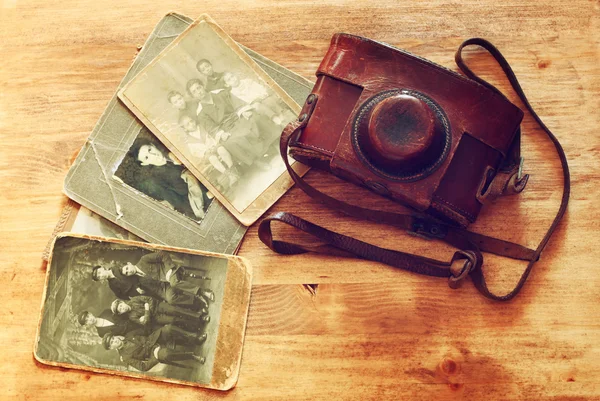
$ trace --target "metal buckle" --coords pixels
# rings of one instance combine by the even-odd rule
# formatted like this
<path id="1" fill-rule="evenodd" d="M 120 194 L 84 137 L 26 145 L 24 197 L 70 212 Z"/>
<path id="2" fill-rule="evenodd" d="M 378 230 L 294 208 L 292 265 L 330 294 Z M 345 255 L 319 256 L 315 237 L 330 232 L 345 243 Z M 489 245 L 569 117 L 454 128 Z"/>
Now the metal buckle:
<path id="1" fill-rule="evenodd" d="M 516 194 L 522 192 L 526 185 L 528 181 L 529 175 L 527 174 L 523 174 L 523 169 L 524 159 L 525 158 L 521 157 L 517 172 L 511 176 L 504 190 L 506 194 Z"/>
<path id="2" fill-rule="evenodd" d="M 455 289 L 459 287 L 462 282 L 469 274 L 472 271 L 478 266 L 477 260 L 477 256 L 474 252 L 470 251 L 456 251 L 451 261 L 450 271 L 452 275 L 448 279 L 448 284 L 450 288 Z M 457 263 L 462 260 L 464 260 L 461 267 L 457 269 L 456 267 Z"/>
<path id="3" fill-rule="evenodd" d="M 436 223 L 429 219 L 414 217 L 409 230 L 408 231 L 409 234 L 415 236 L 430 240 L 435 239 L 441 239 L 445 237 L 447 233 L 447 228 L 443 225 Z"/>
<path id="4" fill-rule="evenodd" d="M 517 178 L 517 182 L 520 181 L 523 176 L 523 172 L 524 158 L 522 155 L 520 158 L 520 160 L 517 175 L 516 180 Z"/>

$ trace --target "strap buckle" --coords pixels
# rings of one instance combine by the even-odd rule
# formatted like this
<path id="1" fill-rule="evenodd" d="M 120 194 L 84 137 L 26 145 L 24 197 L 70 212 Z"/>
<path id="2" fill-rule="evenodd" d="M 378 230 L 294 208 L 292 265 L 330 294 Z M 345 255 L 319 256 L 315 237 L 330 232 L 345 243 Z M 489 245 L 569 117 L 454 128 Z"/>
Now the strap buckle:
<path id="1" fill-rule="evenodd" d="M 481 262 L 476 254 L 471 251 L 464 251 L 460 250 L 460 251 L 455 252 L 451 261 L 450 271 L 451 275 L 448 279 L 448 284 L 450 288 L 457 289 L 465 278 L 469 275 L 469 273 L 479 266 Z"/>
<path id="2" fill-rule="evenodd" d="M 447 233 L 447 229 L 444 225 L 436 223 L 430 219 L 427 219 L 418 217 L 414 217 L 410 227 L 408 231 L 407 230 L 408 234 L 429 240 L 437 239 L 441 239 L 445 237 Z"/>
<path id="3" fill-rule="evenodd" d="M 519 165 L 516 173 L 511 176 L 506 186 L 505 190 L 506 194 L 516 194 L 522 192 L 528 182 L 529 176 L 528 174 L 523 174 L 523 170 L 524 158 L 520 157 Z"/>
<path id="4" fill-rule="evenodd" d="M 523 176 L 523 172 L 524 158 L 525 157 L 521 156 L 519 162 L 518 170 L 517 173 L 516 180 L 519 181 L 521 180 Z"/>

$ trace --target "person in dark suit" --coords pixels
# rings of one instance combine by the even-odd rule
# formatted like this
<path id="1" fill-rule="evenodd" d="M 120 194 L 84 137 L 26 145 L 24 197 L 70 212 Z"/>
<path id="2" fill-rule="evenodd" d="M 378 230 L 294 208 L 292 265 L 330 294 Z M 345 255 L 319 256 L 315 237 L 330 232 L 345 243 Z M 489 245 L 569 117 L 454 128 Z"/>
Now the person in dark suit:
<path id="1" fill-rule="evenodd" d="M 204 83 L 198 79 L 192 79 L 187 82 L 186 87 L 188 93 L 191 97 L 191 99 L 186 100 L 186 104 L 191 104 L 190 108 L 196 111 L 191 115 L 195 116 L 200 129 L 214 136 L 218 143 L 221 139 L 221 134 L 219 131 L 231 125 L 238 117 L 236 111 L 240 108 L 248 105 L 232 95 L 228 91 L 221 89 L 219 90 L 209 91 Z"/>
<path id="2" fill-rule="evenodd" d="M 212 63 L 206 59 L 201 59 L 196 65 L 197 70 L 201 73 L 205 80 L 205 85 L 208 91 L 212 91 L 226 88 L 225 83 L 223 79 L 223 73 L 215 72 L 213 68 Z"/>
<path id="3" fill-rule="evenodd" d="M 115 335 L 124 335 L 131 331 L 143 329 L 143 326 L 121 316 L 114 315 L 109 309 L 105 309 L 99 316 L 95 316 L 90 312 L 86 310 L 80 312 L 77 319 L 80 325 L 84 326 L 95 327 L 99 337 L 103 337 L 109 333 Z"/>
<path id="4" fill-rule="evenodd" d="M 174 306 L 181 306 L 197 310 L 207 308 L 207 303 L 201 295 L 194 295 L 177 290 L 171 287 L 169 283 L 159 281 L 147 276 L 141 276 L 134 274 L 129 276 L 122 273 L 121 267 L 115 266 L 108 268 L 98 266 L 93 269 L 92 274 L 93 280 L 98 281 L 107 280 L 109 285 L 116 297 L 124 300 L 128 300 L 132 297 L 140 295 L 148 295 L 162 300 Z"/>
<path id="5" fill-rule="evenodd" d="M 124 299 L 128 299 L 132 296 L 143 294 L 144 290 L 139 285 L 139 280 L 135 277 L 124 276 L 117 267 L 113 266 L 109 268 L 101 266 L 95 266 L 92 271 L 92 279 L 97 282 L 106 281 L 108 282 L 109 287 L 118 298 Z"/>
<path id="6" fill-rule="evenodd" d="M 158 300 L 149 296 L 138 296 L 132 298 L 128 301 L 117 299 L 112 302 L 111 307 L 111 312 L 119 318 L 126 318 L 133 323 L 148 327 L 151 326 L 173 324 L 181 328 L 186 328 L 196 329 L 201 325 L 210 320 L 206 310 L 199 313 L 170 305 L 163 301 Z"/>
<path id="7" fill-rule="evenodd" d="M 204 365 L 205 358 L 194 354 L 192 351 L 178 351 L 167 348 L 172 343 L 189 346 L 193 346 L 203 342 L 204 340 L 198 341 L 198 338 L 191 338 L 180 329 L 172 325 L 167 325 L 147 335 L 140 331 L 133 331 L 124 336 L 114 335 L 109 333 L 104 336 L 102 341 L 103 345 L 106 350 L 116 350 L 119 352 L 122 362 L 140 371 L 148 371 L 159 363 L 163 363 L 182 367 L 177 361 L 194 360 Z"/>
<path id="8" fill-rule="evenodd" d="M 134 275 L 140 277 L 140 282 L 143 284 L 146 278 L 169 283 L 171 287 L 176 290 L 189 293 L 193 295 L 201 295 L 207 300 L 214 301 L 214 295 L 211 290 L 203 289 L 200 285 L 191 282 L 186 279 L 191 278 L 196 278 L 194 274 L 187 272 L 183 266 L 176 264 L 168 253 L 163 251 L 143 255 L 135 265 L 129 263 L 121 267 L 121 273 L 126 276 L 130 277 Z"/>

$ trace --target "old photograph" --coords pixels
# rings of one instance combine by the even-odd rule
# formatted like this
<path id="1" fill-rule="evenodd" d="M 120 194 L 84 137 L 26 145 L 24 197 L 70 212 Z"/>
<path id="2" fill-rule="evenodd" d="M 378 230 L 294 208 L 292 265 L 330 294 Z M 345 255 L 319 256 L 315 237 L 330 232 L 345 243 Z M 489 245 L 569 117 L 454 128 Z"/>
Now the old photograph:
<path id="1" fill-rule="evenodd" d="M 228 258 L 168 251 L 128 241 L 110 240 L 91 240 L 85 237 L 59 236 L 56 241 L 51 255 L 45 298 L 35 353 L 40 360 L 109 370 L 142 374 L 148 376 L 202 384 L 210 383 L 215 362 L 219 324 L 222 313 L 228 264 Z M 235 317 L 243 326 L 245 315 Z M 237 303 L 245 301 L 238 298 Z"/>
<path id="2" fill-rule="evenodd" d="M 72 200 L 68 200 L 61 213 L 61 215 L 56 225 L 49 241 L 43 253 L 42 258 L 47 261 L 49 257 L 49 253 L 55 237 L 60 233 L 67 232 L 84 234 L 123 239 L 144 242 L 143 239 L 117 225 L 97 214 L 85 207 L 78 204 Z"/>
<path id="3" fill-rule="evenodd" d="M 243 224 L 250 224 L 278 199 L 292 184 L 279 153 L 279 137 L 285 125 L 296 117 L 299 106 L 209 18 L 205 15 L 195 22 L 146 68 L 137 75 L 118 95 L 121 99 L 209 189 Z M 146 149 L 133 155 L 141 164 L 164 163 L 165 154 L 155 155 Z"/>
<path id="4" fill-rule="evenodd" d="M 199 223 L 205 216 L 209 206 L 214 196 L 197 179 L 153 134 L 143 127 L 119 165 L 113 177 L 118 180 L 149 197 Z"/>
<path id="5" fill-rule="evenodd" d="M 203 200 L 204 218 L 200 207 L 191 208 L 188 183 L 181 181 L 182 169 L 171 168 L 166 174 L 158 169 L 157 175 L 164 174 L 153 180 L 150 172 L 155 170 L 149 166 L 133 165 L 131 148 L 136 139 L 152 135 L 135 115 L 120 101 L 115 92 L 77 156 L 65 178 L 63 190 L 68 197 L 102 217 L 151 243 L 229 254 L 235 253 L 247 229 L 217 201 L 212 201 L 207 191 L 202 197 L 196 196 L 191 200 Z M 118 87 L 121 88 L 134 77 L 191 24 L 192 20 L 176 13 L 169 13 L 160 20 L 151 33 Z M 178 169 L 174 191 L 160 190 L 164 178 Z M 153 134 L 150 139 L 158 149 L 166 149 Z"/>
<path id="6" fill-rule="evenodd" d="M 115 238 L 144 242 L 144 240 L 97 214 L 82 206 L 77 205 L 74 209 L 75 215 L 72 225 L 63 228 L 63 232 L 71 232 Z"/>

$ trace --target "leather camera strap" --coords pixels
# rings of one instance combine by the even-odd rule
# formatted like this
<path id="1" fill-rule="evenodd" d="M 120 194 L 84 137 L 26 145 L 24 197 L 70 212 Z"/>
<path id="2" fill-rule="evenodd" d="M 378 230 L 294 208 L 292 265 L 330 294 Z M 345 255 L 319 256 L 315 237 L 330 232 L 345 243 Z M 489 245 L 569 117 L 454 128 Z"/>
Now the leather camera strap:
<path id="1" fill-rule="evenodd" d="M 455 61 L 457 65 L 466 76 L 502 95 L 500 91 L 492 85 L 477 76 L 465 63 L 462 58 L 462 52 L 465 47 L 473 45 L 482 47 L 491 54 L 501 67 L 508 79 L 511 85 L 527 109 L 544 132 L 553 144 L 559 157 L 563 174 L 563 191 L 560 205 L 556 215 L 551 225 L 541 241 L 536 248 L 534 256 L 529 262 L 519 281 L 513 290 L 508 294 L 501 296 L 491 293 L 488 288 L 483 273 L 473 271 L 471 275 L 472 280 L 477 289 L 483 294 L 492 299 L 504 301 L 514 298 L 520 291 L 528 277 L 534 265 L 537 261 L 567 209 L 570 193 L 570 174 L 566 156 L 562 147 L 557 138 L 543 122 L 537 114 L 529 102 L 514 73 L 508 62 L 501 53 L 493 44 L 486 40 L 481 38 L 472 38 L 463 42 L 459 47 L 455 56 Z"/>
<path id="2" fill-rule="evenodd" d="M 501 66 L 519 97 L 554 144 L 560 159 L 564 175 L 563 195 L 560 207 L 552 224 L 537 248 L 533 250 L 517 244 L 476 233 L 438 221 L 430 216 L 416 214 L 401 214 L 369 209 L 350 204 L 325 194 L 310 185 L 291 168 L 287 155 L 290 142 L 296 138 L 309 120 L 319 98 L 314 95 L 305 114 L 301 115 L 298 120 L 288 125 L 282 134 L 280 144 L 280 151 L 289 173 L 299 187 L 310 196 L 331 207 L 352 216 L 380 223 L 389 224 L 427 238 L 442 240 L 459 249 L 449 261 L 440 261 L 412 254 L 381 248 L 347 236 L 331 231 L 288 213 L 281 212 L 263 219 L 258 230 L 260 239 L 274 251 L 284 254 L 296 254 L 310 252 L 341 256 L 356 257 L 379 262 L 420 274 L 448 278 L 450 287 L 455 288 L 469 274 L 475 286 L 483 295 L 494 300 L 507 301 L 516 296 L 524 284 L 534 265 L 566 210 L 570 189 L 569 171 L 564 151 L 556 138 L 540 119 L 529 103 L 508 63 L 497 49 L 484 39 L 475 38 L 465 41 L 459 48 L 456 55 L 457 65 L 472 79 L 499 93 L 497 89 L 475 75 L 464 63 L 461 55 L 464 47 L 471 45 L 478 45 L 489 51 Z M 483 262 L 482 252 L 487 252 L 511 258 L 529 261 L 528 265 L 514 289 L 506 295 L 498 295 L 489 291 L 481 266 Z M 280 221 L 310 234 L 326 243 L 318 246 L 309 246 L 273 239 L 271 228 L 271 221 Z"/>

